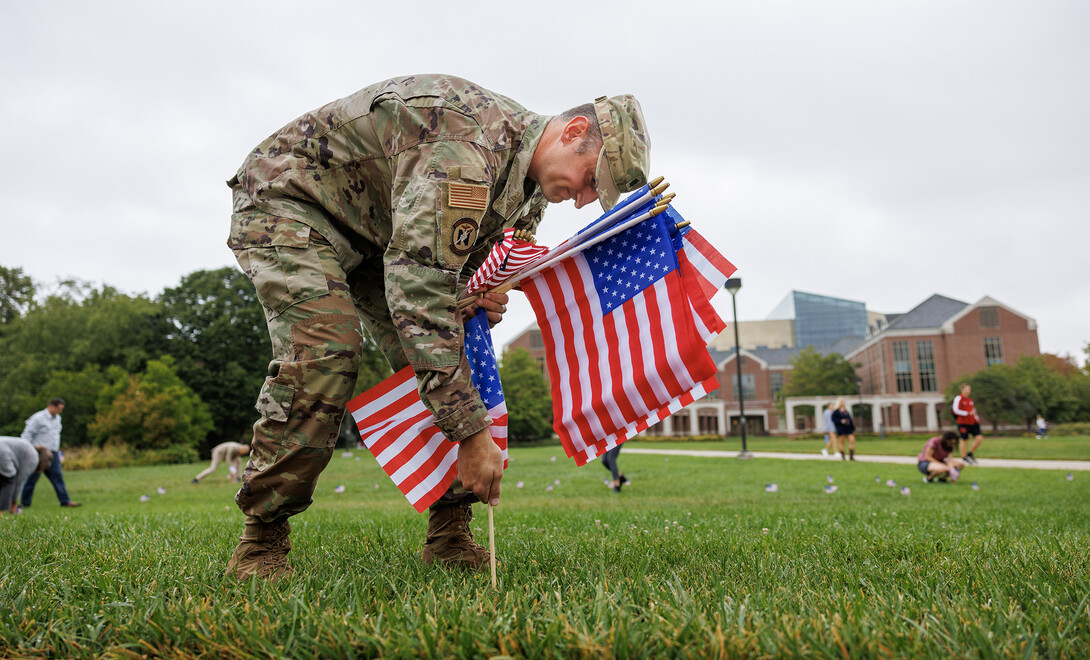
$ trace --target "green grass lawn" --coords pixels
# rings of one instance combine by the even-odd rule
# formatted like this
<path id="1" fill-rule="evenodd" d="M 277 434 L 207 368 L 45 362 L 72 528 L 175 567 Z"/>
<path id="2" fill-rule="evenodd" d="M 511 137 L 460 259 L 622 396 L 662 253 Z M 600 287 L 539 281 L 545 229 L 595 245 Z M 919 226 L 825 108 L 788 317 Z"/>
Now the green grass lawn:
<path id="1" fill-rule="evenodd" d="M 1059 437 L 1037 440 L 1033 436 L 1013 437 L 997 437 L 985 436 L 982 445 L 976 453 L 978 458 L 1027 459 L 1056 460 L 1090 460 L 1090 436 Z M 856 452 L 860 454 L 917 456 L 928 438 L 937 434 L 918 434 L 881 437 L 870 435 L 857 435 Z M 762 452 L 819 453 L 824 446 L 824 439 L 818 437 L 791 439 L 774 436 L 748 436 L 747 447 L 750 451 Z M 722 441 L 692 443 L 693 448 L 739 451 L 741 438 L 733 437 Z M 633 445 L 648 448 L 683 448 L 685 444 L 669 441 L 657 441 L 636 440 Z"/>
<path id="2" fill-rule="evenodd" d="M 425 568 L 418 557 L 426 520 L 410 508 L 366 452 L 334 457 L 307 512 L 293 520 L 293 579 L 278 583 L 237 582 L 220 577 L 243 521 L 222 471 L 198 486 L 188 483 L 201 465 L 70 472 L 69 491 L 86 506 L 62 511 L 45 480 L 39 483 L 34 508 L 0 523 L 0 656 L 76 656 L 335 657 L 346 656 L 711 657 L 816 655 L 858 657 L 1087 657 L 1090 642 L 1090 474 L 970 467 L 958 485 L 925 485 L 911 466 L 621 455 L 621 466 L 634 482 L 619 495 L 605 488 L 600 464 L 577 469 L 558 447 L 514 448 L 496 518 L 500 586 L 493 590 L 487 576 Z M 477 504 L 477 538 L 487 543 L 487 511 Z"/>

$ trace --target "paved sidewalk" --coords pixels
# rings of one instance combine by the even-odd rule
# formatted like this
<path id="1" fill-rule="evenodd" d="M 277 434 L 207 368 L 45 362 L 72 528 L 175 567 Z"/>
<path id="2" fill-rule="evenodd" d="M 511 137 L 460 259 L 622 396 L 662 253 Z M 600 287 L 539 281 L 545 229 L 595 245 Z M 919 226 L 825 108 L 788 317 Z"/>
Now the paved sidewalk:
<path id="1" fill-rule="evenodd" d="M 1066 460 L 1024 460 L 979 458 L 976 467 L 985 467 L 1074 471 L 1090 471 L 1090 461 Z M 737 458 L 739 451 L 709 450 L 665 449 L 634 447 L 625 447 L 624 454 L 670 455 L 721 458 Z M 822 461 L 839 463 L 841 459 L 806 453 L 764 452 L 751 452 L 752 456 L 759 459 L 777 459 Z M 914 465 L 918 462 L 915 456 L 869 455 L 856 454 L 856 462 Z"/>

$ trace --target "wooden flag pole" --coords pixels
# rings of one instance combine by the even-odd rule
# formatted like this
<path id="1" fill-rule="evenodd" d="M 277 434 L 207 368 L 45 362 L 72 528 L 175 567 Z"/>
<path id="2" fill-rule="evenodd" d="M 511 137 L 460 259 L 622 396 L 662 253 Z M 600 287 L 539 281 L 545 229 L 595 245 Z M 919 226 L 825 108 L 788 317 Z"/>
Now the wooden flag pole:
<path id="1" fill-rule="evenodd" d="M 489 541 L 490 563 L 492 588 L 496 588 L 497 584 L 496 557 L 495 545 L 494 524 L 493 507 L 490 502 L 488 506 L 489 524 Z"/>

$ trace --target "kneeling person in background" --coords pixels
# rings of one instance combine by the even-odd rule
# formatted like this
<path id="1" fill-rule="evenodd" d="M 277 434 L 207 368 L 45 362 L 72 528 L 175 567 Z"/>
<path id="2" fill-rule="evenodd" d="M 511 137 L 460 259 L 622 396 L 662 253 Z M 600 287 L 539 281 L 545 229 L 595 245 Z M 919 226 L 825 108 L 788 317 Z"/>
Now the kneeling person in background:
<path id="1" fill-rule="evenodd" d="M 229 467 L 228 478 L 237 482 L 241 477 L 241 463 L 240 456 L 250 454 L 250 445 L 229 441 L 220 444 L 212 449 L 212 462 L 210 466 L 193 478 L 192 483 L 199 483 L 200 480 L 214 472 L 222 462 L 226 462 Z"/>
<path id="2" fill-rule="evenodd" d="M 918 457 L 918 469 L 924 476 L 924 481 L 930 483 L 936 480 L 954 482 L 958 479 L 960 471 L 967 464 L 962 459 L 951 456 L 960 436 L 954 432 L 945 432 L 941 437 L 937 436 L 930 438 L 925 444 L 922 452 Z"/>

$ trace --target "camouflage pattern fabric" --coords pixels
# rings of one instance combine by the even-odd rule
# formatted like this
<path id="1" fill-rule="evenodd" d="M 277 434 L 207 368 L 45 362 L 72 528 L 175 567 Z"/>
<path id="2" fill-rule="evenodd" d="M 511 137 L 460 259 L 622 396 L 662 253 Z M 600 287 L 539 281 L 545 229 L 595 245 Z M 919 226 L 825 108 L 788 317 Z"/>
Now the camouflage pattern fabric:
<path id="1" fill-rule="evenodd" d="M 411 364 L 417 374 L 421 397 L 450 441 L 459 441 L 489 426 L 488 414 L 470 381 L 457 294 L 506 227 L 535 230 L 547 203 L 525 173 L 549 117 L 531 113 L 512 101 L 461 79 L 439 76 L 418 76 L 380 83 L 307 114 L 282 128 L 253 150 L 231 182 L 234 209 L 228 244 L 254 285 L 265 311 L 274 355 L 258 400 L 252 451 L 236 501 L 248 519 L 269 523 L 308 508 L 319 475 L 328 463 L 346 403 L 355 384 L 363 342 L 361 322 L 395 370 Z M 466 496 L 455 488 L 452 499 Z"/>
<path id="2" fill-rule="evenodd" d="M 327 239 L 345 273 L 361 272 L 358 294 L 363 322 L 394 368 L 411 364 L 418 375 L 420 395 L 449 439 L 458 441 L 486 427 L 484 407 L 471 385 L 463 353 L 461 321 L 457 308 L 458 284 L 466 280 L 494 242 L 509 226 L 535 230 L 545 205 L 539 189 L 525 175 L 548 118 L 528 111 L 509 99 L 458 78 L 433 75 L 384 81 L 307 114 L 277 131 L 251 152 L 235 177 L 236 205 L 250 206 L 271 216 L 296 220 Z M 468 189 L 484 191 L 484 208 L 455 194 Z M 475 224 L 469 245 L 457 244 Z"/>
<path id="3" fill-rule="evenodd" d="M 647 183 L 647 174 L 649 166 L 649 139 L 641 106 L 632 94 L 609 98 L 600 97 L 595 100 L 594 107 L 603 140 L 603 146 L 596 169 L 596 175 L 600 203 L 605 211 L 609 211 L 617 202 L 622 191 L 631 191 Z"/>

